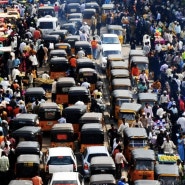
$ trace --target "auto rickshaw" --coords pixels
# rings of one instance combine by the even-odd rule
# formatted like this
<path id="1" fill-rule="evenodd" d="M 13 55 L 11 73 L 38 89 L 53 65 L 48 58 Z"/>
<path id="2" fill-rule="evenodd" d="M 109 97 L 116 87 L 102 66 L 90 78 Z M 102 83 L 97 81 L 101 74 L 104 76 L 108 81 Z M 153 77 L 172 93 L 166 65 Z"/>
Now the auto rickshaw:
<path id="1" fill-rule="evenodd" d="M 129 90 L 133 89 L 131 87 L 131 80 L 128 78 L 116 78 L 112 80 L 110 90 L 111 91 L 118 89 Z"/>
<path id="2" fill-rule="evenodd" d="M 122 104 L 122 103 L 127 102 L 127 103 L 131 102 L 131 100 L 133 97 L 133 95 L 131 91 L 129 90 L 115 89 L 117 90 L 112 91 L 111 102 L 112 107 L 111 108 L 111 116 L 114 116 L 115 119 L 118 119 L 119 115 L 120 108 Z"/>
<path id="3" fill-rule="evenodd" d="M 84 124 L 81 129 L 79 140 L 80 148 L 80 152 L 83 153 L 86 147 L 91 146 L 103 146 L 104 144 L 104 133 L 103 129 L 102 124 L 96 123 L 92 124 Z"/>
<path id="4" fill-rule="evenodd" d="M 68 30 L 63 29 L 61 30 L 55 30 L 49 33 L 51 34 L 48 35 L 59 35 L 61 39 L 61 42 L 64 42 L 65 37 L 68 35 Z M 56 42 L 55 46 L 57 44 Z M 62 49 L 64 48 L 59 48 Z"/>
<path id="5" fill-rule="evenodd" d="M 124 60 L 126 61 L 111 61 L 110 65 L 109 66 L 109 70 L 108 68 L 107 72 L 108 70 L 107 77 L 110 76 L 110 71 L 113 69 L 129 69 L 129 67 L 128 60 Z"/>
<path id="6" fill-rule="evenodd" d="M 50 142 L 51 140 L 50 146 L 53 147 L 64 146 L 72 148 L 74 151 L 75 149 L 74 141 L 75 141 L 73 125 L 70 123 L 64 123 L 62 124 L 56 124 L 52 127 L 50 137 Z"/>
<path id="7" fill-rule="evenodd" d="M 40 155 L 40 146 L 38 142 L 36 141 L 22 141 L 20 142 L 19 142 L 15 149 L 15 153 L 17 157 L 18 156 L 24 154 L 33 154 L 41 156 Z"/>
<path id="8" fill-rule="evenodd" d="M 56 103 L 59 104 L 68 104 L 68 92 L 70 88 L 71 87 L 75 86 L 75 82 L 74 78 L 70 77 L 62 77 L 64 78 L 59 78 L 56 85 Z"/>
<path id="9" fill-rule="evenodd" d="M 80 5 L 81 1 L 79 0 L 69 0 L 65 3 L 69 4 L 72 3 L 79 3 Z"/>
<path id="10" fill-rule="evenodd" d="M 123 31 L 123 29 L 121 25 L 108 25 L 107 29 L 108 33 L 115 34 L 117 34 L 119 38 L 121 44 L 125 43 L 124 42 Z"/>
<path id="11" fill-rule="evenodd" d="M 66 9 L 67 17 L 68 19 L 68 15 L 72 13 L 81 13 L 80 4 L 78 3 L 70 3 L 65 6 L 67 6 Z"/>
<path id="12" fill-rule="evenodd" d="M 168 164 L 156 164 L 155 169 L 155 179 L 159 180 L 161 183 L 161 184 L 165 185 L 172 184 L 178 184 L 180 182 L 180 178 L 179 171 L 177 164 L 170 165 Z"/>
<path id="13" fill-rule="evenodd" d="M 124 154 L 127 160 L 130 161 L 131 159 L 131 151 L 134 149 L 139 148 L 148 149 L 149 145 L 148 147 L 148 138 L 145 128 L 144 128 L 130 127 L 132 128 L 128 128 L 124 129 Z"/>
<path id="14" fill-rule="evenodd" d="M 64 57 L 54 57 L 53 59 L 52 57 L 49 63 L 49 69 L 50 79 L 56 79 L 62 77 L 66 77 L 67 75 L 67 71 L 69 68 L 69 66 L 68 59 Z"/>
<path id="15" fill-rule="evenodd" d="M 101 113 L 91 112 L 87 112 L 81 116 L 80 121 L 81 126 L 83 126 L 85 124 L 91 124 L 98 123 L 102 124 L 103 127 L 104 123 L 103 114 Z"/>
<path id="16" fill-rule="evenodd" d="M 55 49 L 60 49 L 65 50 L 67 54 L 67 56 L 68 60 L 70 56 L 71 58 L 71 47 L 69 43 L 59 43 L 55 44 Z"/>
<path id="17" fill-rule="evenodd" d="M 79 69 L 84 68 L 90 68 L 95 69 L 96 64 L 94 63 L 96 62 L 92 61 L 92 59 L 85 57 L 83 58 L 81 58 L 77 59 L 77 65 L 76 70 L 78 74 Z"/>
<path id="18" fill-rule="evenodd" d="M 53 6 L 41 6 L 38 8 L 37 17 L 39 18 L 47 16 L 45 15 L 51 15 L 49 16 L 55 17 L 55 13 L 54 8 Z"/>
<path id="19" fill-rule="evenodd" d="M 39 121 L 38 116 L 37 114 L 23 113 L 20 114 L 16 117 L 11 120 L 9 124 L 9 127 L 11 131 L 12 131 L 16 130 L 25 126 L 37 126 L 39 125 Z"/>
<path id="20" fill-rule="evenodd" d="M 148 77 L 149 75 L 149 66 L 148 68 L 149 61 L 148 57 L 142 56 L 135 56 L 131 58 L 131 61 L 130 66 L 132 67 L 133 64 L 136 64 L 139 69 L 140 74 L 142 71 L 142 70 L 146 70 L 145 71 Z"/>
<path id="21" fill-rule="evenodd" d="M 66 107 L 63 111 L 63 113 L 66 119 L 67 123 L 72 123 L 74 130 L 75 135 L 77 136 L 79 134 L 80 130 L 80 122 L 79 120 L 83 114 L 85 114 L 87 110 L 87 106 L 83 105 L 73 105 Z"/>
<path id="22" fill-rule="evenodd" d="M 95 1 L 96 2 L 89 2 L 87 3 L 86 1 L 85 5 L 85 9 L 96 9 L 96 18 L 98 16 L 100 12 L 100 8 L 99 4 Z"/>
<path id="23" fill-rule="evenodd" d="M 75 35 L 75 34 L 77 30 L 77 23 L 73 22 L 71 23 L 67 22 L 69 23 L 65 23 L 61 25 L 61 29 L 65 29 L 68 30 L 69 34 Z"/>
<path id="24" fill-rule="evenodd" d="M 19 156 L 18 155 L 17 160 L 15 166 L 15 173 L 16 179 L 32 180 L 30 179 L 36 176 L 39 176 L 41 168 L 40 170 L 40 159 L 38 155 L 30 154 L 23 154 Z"/>
<path id="25" fill-rule="evenodd" d="M 116 174 L 116 168 L 113 158 L 110 156 L 96 156 L 92 158 L 90 164 L 90 173 L 91 175 L 104 174 L 112 174 L 114 177 Z"/>
<path id="26" fill-rule="evenodd" d="M 26 105 L 28 103 L 32 103 L 37 99 L 42 100 L 40 99 L 45 99 L 46 101 L 46 93 L 44 89 L 40 87 L 30 87 L 27 89 L 26 90 L 24 97 L 25 95 L 25 101 Z"/>
<path id="27" fill-rule="evenodd" d="M 75 52 L 76 56 L 81 47 L 84 51 L 86 56 L 87 57 L 91 59 L 93 58 L 92 55 L 92 49 L 91 44 L 87 41 L 76 41 L 75 44 Z"/>
<path id="28" fill-rule="evenodd" d="M 80 29 L 83 23 L 83 18 L 70 18 L 72 19 L 68 19 L 69 24 L 70 23 L 74 23 L 72 22 L 76 23 L 78 31 Z"/>
<path id="29" fill-rule="evenodd" d="M 161 185 L 160 181 L 154 180 L 136 180 L 135 182 L 134 180 L 134 185 Z"/>
<path id="30" fill-rule="evenodd" d="M 86 106 L 87 104 L 87 109 L 90 110 L 90 105 L 91 99 L 90 95 L 89 90 L 84 87 L 80 86 L 76 86 L 78 87 L 71 87 L 68 92 L 68 104 L 71 105 L 75 104 L 78 101 L 82 101 Z"/>
<path id="31" fill-rule="evenodd" d="M 116 5 L 112 4 L 103 4 L 101 8 L 102 12 L 101 19 L 102 24 L 106 24 L 106 20 L 107 16 L 109 13 L 113 13 L 114 11 L 114 6 Z"/>
<path id="32" fill-rule="evenodd" d="M 141 104 L 133 103 L 123 103 L 120 108 L 119 116 L 118 121 L 118 125 L 119 127 L 122 122 L 122 119 L 125 118 L 126 122 L 130 124 L 128 125 L 131 126 L 133 122 L 134 121 L 136 116 L 138 116 L 138 115 L 140 111 L 142 106 Z"/>
<path id="33" fill-rule="evenodd" d="M 124 61 L 124 58 L 122 54 L 109 54 L 107 57 L 107 63 L 106 74 L 110 74 L 110 70 L 109 72 L 110 67 L 109 67 L 111 63 L 111 62 L 116 61 Z"/>
<path id="34" fill-rule="evenodd" d="M 7 185 L 33 185 L 33 184 L 32 180 L 11 180 L 9 184 Z"/>
<path id="35" fill-rule="evenodd" d="M 95 88 L 97 80 L 97 73 L 95 69 L 89 68 L 83 68 L 79 69 L 78 75 L 78 79 L 80 83 L 83 83 L 85 78 L 86 80 L 87 78 L 87 80 L 90 84 L 90 89 L 89 89 L 91 93 L 95 90 L 96 86 Z"/>
<path id="36" fill-rule="evenodd" d="M 138 96 L 138 103 L 142 104 L 143 109 L 145 105 L 145 103 L 147 103 L 152 106 L 154 105 L 154 103 L 158 101 L 158 99 L 157 94 L 153 93 L 139 93 Z"/>
<path id="37" fill-rule="evenodd" d="M 21 128 L 16 130 L 12 133 L 12 135 L 16 140 L 17 142 L 24 141 L 37 141 L 39 143 L 40 147 L 41 150 L 42 148 L 42 132 L 40 127 L 30 126 L 25 126 Z"/>
<path id="38" fill-rule="evenodd" d="M 79 18 L 83 18 L 83 17 L 82 13 L 72 13 L 68 15 L 68 19 Z"/>
<path id="39" fill-rule="evenodd" d="M 133 182 L 136 180 L 145 179 L 150 180 L 154 180 L 154 173 L 155 155 L 154 150 L 136 149 L 135 149 L 131 151 L 131 166 L 128 173 L 129 179 L 132 183 Z"/>
<path id="40" fill-rule="evenodd" d="M 75 43 L 76 41 L 80 41 L 80 36 L 78 35 L 71 35 L 67 36 L 64 40 L 65 43 L 69 43 L 71 47 L 71 53 L 74 54 L 75 54 Z"/>
<path id="41" fill-rule="evenodd" d="M 61 42 L 61 38 L 60 35 L 52 35 L 46 34 L 48 35 L 45 35 L 41 38 L 43 39 L 45 44 L 47 44 L 45 45 L 50 47 L 50 49 L 54 49 L 54 45 L 57 43 L 60 43 Z"/>
<path id="42" fill-rule="evenodd" d="M 100 185 L 104 184 L 109 185 L 116 185 L 116 181 L 115 177 L 111 174 L 98 174 L 94 175 L 91 175 L 89 185 Z"/>
<path id="43" fill-rule="evenodd" d="M 52 58 L 56 58 L 61 57 L 67 58 L 67 55 L 66 50 L 62 49 L 55 49 L 57 50 L 54 49 L 50 51 L 49 58 L 49 62 L 50 62 Z"/>
<path id="44" fill-rule="evenodd" d="M 109 82 L 110 83 L 111 83 L 113 79 L 120 78 L 129 78 L 130 76 L 129 71 L 126 69 L 113 69 L 110 71 Z"/>
<path id="45" fill-rule="evenodd" d="M 139 49 L 132 49 L 131 51 L 130 49 L 129 57 L 129 61 L 130 63 L 130 59 L 135 56 L 145 56 L 144 51 Z"/>
<path id="46" fill-rule="evenodd" d="M 96 9 L 94 8 L 90 9 L 86 9 L 86 7 L 83 12 L 83 22 L 85 22 L 90 26 L 91 26 L 91 22 L 92 16 L 96 17 Z"/>
<path id="47" fill-rule="evenodd" d="M 41 127 L 42 131 L 50 131 L 54 124 L 58 123 L 58 120 L 61 116 L 61 110 L 60 108 L 56 103 L 52 102 L 44 102 L 46 103 L 41 103 L 39 106 L 38 114 L 39 118 L 39 126 Z"/>

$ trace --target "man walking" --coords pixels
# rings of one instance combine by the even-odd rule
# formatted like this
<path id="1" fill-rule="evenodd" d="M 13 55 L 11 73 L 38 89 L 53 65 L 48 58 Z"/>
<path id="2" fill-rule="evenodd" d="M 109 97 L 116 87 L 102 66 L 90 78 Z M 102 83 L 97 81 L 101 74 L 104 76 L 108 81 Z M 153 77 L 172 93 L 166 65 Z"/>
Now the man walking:
<path id="1" fill-rule="evenodd" d="M 92 42 L 91 40 L 92 51 L 93 55 L 93 59 L 97 60 L 96 59 L 97 55 L 97 50 L 98 42 L 97 42 L 95 37 L 94 36 Z"/>

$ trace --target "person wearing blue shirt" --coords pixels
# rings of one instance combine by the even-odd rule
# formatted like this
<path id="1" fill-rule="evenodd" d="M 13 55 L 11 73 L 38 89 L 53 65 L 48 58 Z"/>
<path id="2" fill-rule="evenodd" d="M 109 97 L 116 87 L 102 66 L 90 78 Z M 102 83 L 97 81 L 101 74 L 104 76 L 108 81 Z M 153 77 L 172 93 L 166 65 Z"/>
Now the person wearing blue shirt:
<path id="1" fill-rule="evenodd" d="M 120 180 L 119 180 L 117 185 L 128 185 L 127 181 L 126 183 L 126 179 L 123 175 Z"/>

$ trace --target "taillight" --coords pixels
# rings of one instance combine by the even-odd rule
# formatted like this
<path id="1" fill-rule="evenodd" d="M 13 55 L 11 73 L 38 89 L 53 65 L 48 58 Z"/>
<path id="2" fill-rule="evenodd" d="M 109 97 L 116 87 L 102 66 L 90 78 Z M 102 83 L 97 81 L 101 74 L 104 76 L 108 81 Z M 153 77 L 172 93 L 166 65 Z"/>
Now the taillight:
<path id="1" fill-rule="evenodd" d="M 86 162 L 84 165 L 84 170 L 88 170 L 88 164 Z"/>
<path id="2" fill-rule="evenodd" d="M 73 164 L 73 171 L 76 171 L 76 166 L 77 165 Z"/>

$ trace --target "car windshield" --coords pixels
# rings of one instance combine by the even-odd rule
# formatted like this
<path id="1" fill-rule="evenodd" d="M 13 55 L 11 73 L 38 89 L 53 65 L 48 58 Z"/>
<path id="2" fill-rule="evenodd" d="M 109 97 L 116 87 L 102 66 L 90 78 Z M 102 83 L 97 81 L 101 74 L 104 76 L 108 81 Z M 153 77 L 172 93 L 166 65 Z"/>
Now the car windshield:
<path id="1" fill-rule="evenodd" d="M 53 22 L 40 22 L 39 25 L 40 29 L 53 29 Z"/>
<path id="2" fill-rule="evenodd" d="M 74 164 L 74 162 L 70 156 L 54 156 L 49 158 L 51 159 L 48 161 L 48 165 L 69 165 Z"/>
<path id="3" fill-rule="evenodd" d="M 76 185 L 79 183 L 75 180 L 66 180 L 68 181 L 60 180 L 56 181 L 58 180 L 56 180 L 52 182 L 52 185 Z"/>
<path id="4" fill-rule="evenodd" d="M 90 164 L 92 157 L 103 156 L 107 156 L 107 154 L 105 153 L 93 153 L 95 154 L 91 154 L 87 157 L 89 158 L 87 160 Z"/>
<path id="5" fill-rule="evenodd" d="M 120 42 L 118 38 L 119 37 L 103 37 L 102 40 L 102 44 L 120 44 Z"/>
<path id="6" fill-rule="evenodd" d="M 106 57 L 111 54 L 121 54 L 121 51 L 117 50 L 108 50 L 103 52 L 103 57 Z"/>

